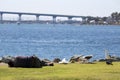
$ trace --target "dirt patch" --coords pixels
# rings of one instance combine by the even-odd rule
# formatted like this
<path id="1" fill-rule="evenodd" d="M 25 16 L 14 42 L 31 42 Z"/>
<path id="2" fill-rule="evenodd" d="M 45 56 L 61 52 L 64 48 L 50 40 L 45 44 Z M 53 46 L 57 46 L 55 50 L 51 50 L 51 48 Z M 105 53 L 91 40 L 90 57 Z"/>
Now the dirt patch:
<path id="1" fill-rule="evenodd" d="M 4 63 L 0 63 L 0 66 L 4 66 L 9 64 Z"/>

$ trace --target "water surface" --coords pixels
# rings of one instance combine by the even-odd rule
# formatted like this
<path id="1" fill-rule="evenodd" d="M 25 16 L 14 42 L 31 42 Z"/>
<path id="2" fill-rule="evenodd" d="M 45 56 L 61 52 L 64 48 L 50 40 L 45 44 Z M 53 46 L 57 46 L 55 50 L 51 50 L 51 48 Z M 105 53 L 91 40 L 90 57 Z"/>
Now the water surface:
<path id="1" fill-rule="evenodd" d="M 111 26 L 99 25 L 101 26 L 95 25 L 82 25 L 78 26 L 72 25 L 58 25 L 42 24 L 23 24 L 19 25 L 13 24 L 0 24 L 0 56 L 4 56 L 9 55 L 16 56 L 21 55 L 26 56 L 30 56 L 34 54 L 40 58 L 44 59 L 45 58 L 53 60 L 53 59 L 57 57 L 62 59 L 62 58 L 66 57 L 64 58 L 70 59 L 71 56 L 76 55 L 93 55 L 93 59 L 104 58 L 104 51 L 105 49 L 109 50 L 110 54 L 113 55 L 120 56 L 120 26 Z"/>

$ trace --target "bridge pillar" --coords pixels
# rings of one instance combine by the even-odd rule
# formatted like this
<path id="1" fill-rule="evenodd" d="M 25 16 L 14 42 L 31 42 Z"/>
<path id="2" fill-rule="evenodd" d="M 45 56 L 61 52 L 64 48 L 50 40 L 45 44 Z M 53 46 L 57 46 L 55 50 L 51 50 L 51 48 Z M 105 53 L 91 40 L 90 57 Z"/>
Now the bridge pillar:
<path id="1" fill-rule="evenodd" d="M 57 23 L 56 22 L 56 16 L 53 16 L 53 24 Z"/>
<path id="2" fill-rule="evenodd" d="M 82 24 L 85 24 L 86 22 L 86 17 L 83 17 L 82 20 Z"/>
<path id="3" fill-rule="evenodd" d="M 68 20 L 71 21 L 72 21 L 72 17 L 68 17 Z"/>
<path id="4" fill-rule="evenodd" d="M 0 13 L 0 23 L 2 23 L 3 19 L 3 13 Z"/>
<path id="5" fill-rule="evenodd" d="M 72 18 L 74 17 L 68 17 L 68 23 L 71 23 L 72 22 Z"/>
<path id="6" fill-rule="evenodd" d="M 21 19 L 22 14 L 18 14 L 19 18 L 18 16 L 18 22 L 21 22 L 22 18 Z"/>
<path id="7" fill-rule="evenodd" d="M 39 22 L 39 16 L 41 15 L 36 15 L 36 22 Z"/>

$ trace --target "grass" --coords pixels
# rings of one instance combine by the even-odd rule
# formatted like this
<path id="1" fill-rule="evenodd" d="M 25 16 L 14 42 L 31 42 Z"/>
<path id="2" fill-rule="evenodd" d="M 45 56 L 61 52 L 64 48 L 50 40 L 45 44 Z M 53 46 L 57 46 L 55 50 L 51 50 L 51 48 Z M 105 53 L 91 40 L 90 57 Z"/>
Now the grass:
<path id="1" fill-rule="evenodd" d="M 113 65 L 106 65 L 105 62 L 97 62 L 99 63 L 91 64 L 78 64 L 78 63 L 63 65 L 65 64 L 55 64 L 55 66 L 51 67 L 50 66 L 41 68 L 10 68 L 6 65 L 1 65 L 0 68 L 0 80 L 120 80 L 120 63 L 118 62 L 114 62 Z"/>

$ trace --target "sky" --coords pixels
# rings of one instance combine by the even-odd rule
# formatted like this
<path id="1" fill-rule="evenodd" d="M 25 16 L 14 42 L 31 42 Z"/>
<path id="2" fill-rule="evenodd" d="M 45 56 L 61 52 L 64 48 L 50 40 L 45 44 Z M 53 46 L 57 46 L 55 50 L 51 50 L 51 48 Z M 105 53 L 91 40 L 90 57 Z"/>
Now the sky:
<path id="1" fill-rule="evenodd" d="M 88 16 L 108 16 L 113 12 L 120 12 L 120 0 L 0 0 L 0 11 L 4 11 L 21 12 L 28 12 L 32 13 L 30 12 L 36 13 L 57 14 L 71 15 Z"/>

